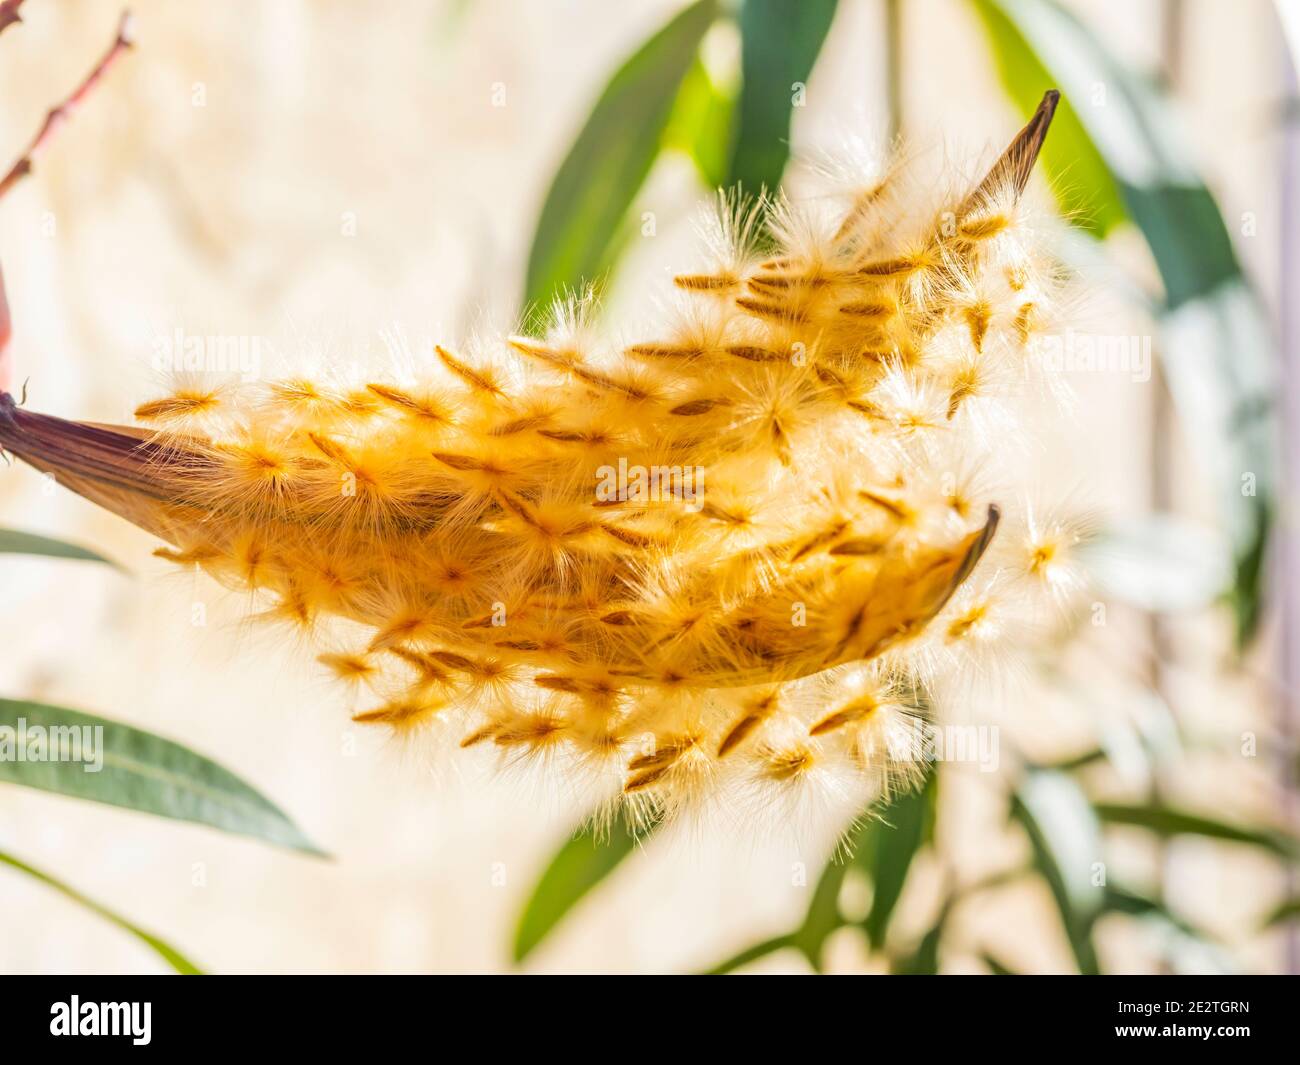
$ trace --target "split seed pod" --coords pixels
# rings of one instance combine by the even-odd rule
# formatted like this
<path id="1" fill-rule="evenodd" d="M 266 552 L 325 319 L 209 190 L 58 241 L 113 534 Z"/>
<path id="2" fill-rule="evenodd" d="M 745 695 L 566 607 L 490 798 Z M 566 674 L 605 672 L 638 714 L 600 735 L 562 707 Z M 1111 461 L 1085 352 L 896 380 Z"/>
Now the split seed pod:
<path id="1" fill-rule="evenodd" d="M 473 356 L 436 347 L 417 378 L 328 384 L 306 379 L 174 391 L 139 407 L 140 429 L 67 421 L 27 411 L 0 394 L 0 447 L 168 543 L 158 554 L 271 598 L 273 615 L 314 630 L 327 643 L 320 661 L 342 681 L 374 693 L 354 719 L 406 731 L 429 725 L 454 727 L 462 745 L 543 757 L 553 771 L 591 774 L 656 809 L 727 790 L 764 797 L 820 785 L 855 802 L 916 773 L 919 669 L 940 649 L 989 631 L 988 596 L 969 592 L 978 566 L 992 587 L 987 555 L 999 523 L 999 501 L 975 498 L 949 472 L 952 455 L 975 449 L 973 411 L 995 369 L 1022 362 L 1051 287 L 1019 218 L 1019 202 L 1058 99 L 1054 91 L 979 185 L 915 209 L 902 170 L 851 194 L 840 217 L 822 224 L 782 201 L 769 211 L 769 247 L 736 246 L 726 263 L 675 279 L 688 310 L 644 341 L 611 348 L 593 340 L 579 304 L 560 309 L 552 329 Z M 341 630 L 365 634 L 349 645 L 333 643 Z"/>

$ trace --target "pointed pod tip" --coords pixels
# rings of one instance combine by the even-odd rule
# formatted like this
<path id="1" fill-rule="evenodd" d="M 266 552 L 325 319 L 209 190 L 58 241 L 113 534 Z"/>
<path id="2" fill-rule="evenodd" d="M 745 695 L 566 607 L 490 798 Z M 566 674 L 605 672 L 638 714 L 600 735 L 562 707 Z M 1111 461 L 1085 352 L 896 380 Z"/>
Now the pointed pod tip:
<path id="1" fill-rule="evenodd" d="M 1000 507 L 995 503 L 990 503 L 987 512 L 986 523 L 975 538 L 968 553 L 968 558 L 971 569 L 983 555 L 995 536 L 1000 520 Z"/>
<path id="2" fill-rule="evenodd" d="M 988 205 L 992 200 L 1009 192 L 1012 200 L 1018 200 L 1028 183 L 1029 177 L 1037 160 L 1061 98 L 1059 90 L 1049 89 L 1044 94 L 1033 115 L 1012 141 L 982 181 L 972 192 L 964 204 L 964 212 L 977 210 Z"/>
<path id="3" fill-rule="evenodd" d="M 1040 144 L 1047 132 L 1060 101 L 1061 95 L 1058 89 L 1049 89 L 1044 94 L 1022 136 L 1031 132 L 1037 139 Z"/>
<path id="4" fill-rule="evenodd" d="M 1000 507 L 995 503 L 989 505 L 985 525 L 969 537 L 964 556 L 952 581 L 951 587 L 953 591 L 964 582 L 971 574 L 980 560 L 986 552 L 996 533 L 1000 520 Z"/>
<path id="5" fill-rule="evenodd" d="M 1022 192 L 1029 172 L 1038 156 L 1060 101 L 1061 95 L 1057 89 L 1047 89 L 1033 115 L 1014 141 L 1009 151 L 1019 148 L 1022 157 L 1020 171 L 1023 176 L 1018 183 Z"/>

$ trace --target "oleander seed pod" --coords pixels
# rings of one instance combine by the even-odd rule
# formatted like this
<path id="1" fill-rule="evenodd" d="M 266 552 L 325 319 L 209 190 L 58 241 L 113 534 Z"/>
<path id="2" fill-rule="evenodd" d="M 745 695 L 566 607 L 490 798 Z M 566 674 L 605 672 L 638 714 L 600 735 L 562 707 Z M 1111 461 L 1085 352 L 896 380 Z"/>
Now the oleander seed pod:
<path id="1" fill-rule="evenodd" d="M 968 471 L 985 449 L 979 411 L 1001 377 L 1029 372 L 1028 349 L 1050 310 L 1055 278 L 1021 221 L 1020 199 L 1058 100 L 1054 91 L 979 185 L 947 196 L 898 167 L 850 193 L 835 219 L 778 200 L 762 220 L 722 204 L 722 229 L 734 238 L 711 267 L 675 278 L 687 310 L 638 343 L 612 346 L 597 337 L 580 298 L 558 309 L 550 330 L 470 355 L 436 347 L 416 374 L 339 383 L 302 377 L 265 383 L 180 387 L 136 410 L 146 430 L 72 422 L 33 413 L 0 395 L 0 447 L 167 542 L 160 556 L 203 570 L 227 586 L 266 592 L 273 615 L 313 630 L 325 644 L 319 661 L 342 681 L 374 694 L 353 719 L 407 731 L 434 724 L 454 729 L 461 745 L 543 757 L 551 772 L 590 773 L 655 812 L 731 788 L 762 800 L 818 786 L 854 803 L 915 776 L 921 756 L 921 688 L 965 649 L 998 639 L 1034 594 L 1056 595 L 1069 581 L 1069 529 L 1023 516 L 994 544 L 1001 501 L 983 497 Z M 329 618 L 361 637 L 345 644 Z"/>

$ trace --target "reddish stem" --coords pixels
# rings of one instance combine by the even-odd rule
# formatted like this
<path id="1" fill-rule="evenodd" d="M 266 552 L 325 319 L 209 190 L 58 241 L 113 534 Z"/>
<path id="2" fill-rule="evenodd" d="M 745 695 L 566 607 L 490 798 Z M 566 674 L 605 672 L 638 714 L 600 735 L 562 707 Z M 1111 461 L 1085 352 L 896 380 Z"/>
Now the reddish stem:
<path id="1" fill-rule="evenodd" d="M 48 112 L 42 125 L 24 153 L 0 180 L 0 200 L 20 180 L 32 171 L 35 158 L 46 148 L 56 130 L 69 120 L 72 115 L 120 56 L 133 45 L 130 11 L 124 11 L 119 21 L 115 38 L 105 54 L 69 97 Z M 12 328 L 3 275 L 0 270 L 0 393 L 8 389 L 12 379 L 12 356 L 9 350 Z M 0 33 L 13 24 L 21 21 L 19 10 L 25 0 L 0 0 Z"/>
<path id="2" fill-rule="evenodd" d="M 34 161 L 47 146 L 54 133 L 70 119 L 72 115 L 121 55 L 133 45 L 131 12 L 125 11 L 121 16 L 115 38 L 106 53 L 77 88 L 61 103 L 50 110 L 27 149 L 0 180 L 0 200 L 4 197 L 16 183 L 32 171 Z"/>
<path id="3" fill-rule="evenodd" d="M 12 329 L 2 268 L 0 268 L 0 394 L 11 389 L 12 381 L 12 360 L 8 350 Z"/>
<path id="4" fill-rule="evenodd" d="M 22 21 L 19 10 L 25 0 L 3 0 L 0 4 L 0 33 L 4 32 L 9 26 Z"/>

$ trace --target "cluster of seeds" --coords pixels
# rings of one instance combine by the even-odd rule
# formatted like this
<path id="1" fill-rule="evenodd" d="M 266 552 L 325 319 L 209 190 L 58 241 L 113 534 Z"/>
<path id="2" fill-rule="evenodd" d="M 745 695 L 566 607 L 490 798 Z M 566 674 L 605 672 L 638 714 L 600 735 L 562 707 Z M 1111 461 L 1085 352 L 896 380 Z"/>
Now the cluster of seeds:
<path id="1" fill-rule="evenodd" d="M 1004 383 L 1030 373 L 1033 338 L 1047 326 L 1055 282 L 1021 216 L 1020 197 L 1055 101 L 1053 96 L 975 190 L 941 190 L 900 163 L 839 198 L 721 210 L 710 263 L 675 279 L 679 307 L 641 341 L 615 344 L 595 327 L 586 299 L 561 306 L 548 329 L 460 353 L 437 345 L 409 372 L 353 381 L 304 376 L 238 386 L 191 381 L 137 409 L 149 433 L 60 422 L 6 405 L 0 412 L 0 444 L 167 540 L 162 557 L 202 569 L 229 587 L 265 592 L 271 615 L 308 629 L 325 643 L 320 662 L 359 693 L 355 720 L 403 730 L 452 729 L 460 745 L 537 758 L 656 813 L 708 794 L 831 794 L 855 803 L 916 773 L 926 752 L 922 692 L 940 675 L 1007 635 L 1070 583 L 1068 528 L 1008 512 L 978 487 L 989 417 Z"/>

